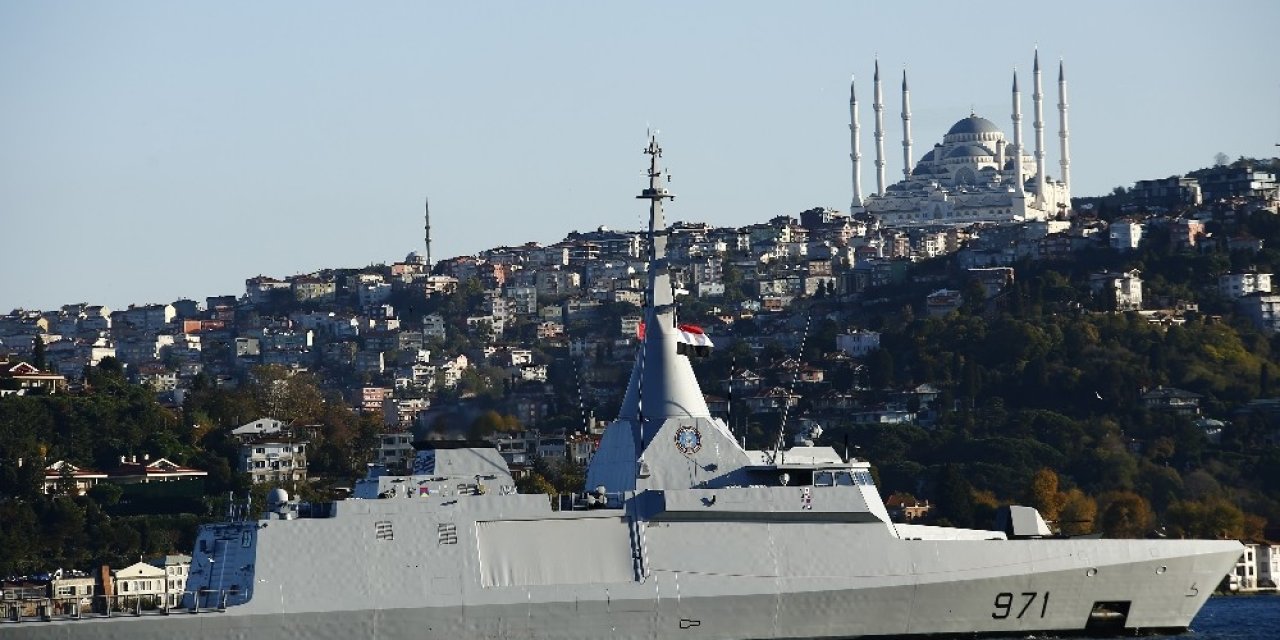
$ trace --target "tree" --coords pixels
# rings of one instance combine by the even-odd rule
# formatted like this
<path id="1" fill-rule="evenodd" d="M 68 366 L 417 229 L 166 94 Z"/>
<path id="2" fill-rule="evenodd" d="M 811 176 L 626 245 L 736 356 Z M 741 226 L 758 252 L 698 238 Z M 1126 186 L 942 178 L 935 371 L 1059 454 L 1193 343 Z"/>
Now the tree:
<path id="1" fill-rule="evenodd" d="M 947 464 L 943 468 L 937 480 L 937 499 L 939 516 L 949 521 L 952 525 L 960 527 L 973 527 L 975 523 L 975 506 L 973 496 L 973 488 L 958 465 L 952 464 Z"/>
<path id="2" fill-rule="evenodd" d="M 474 419 L 469 427 L 468 432 L 469 437 L 473 439 L 484 439 L 496 433 L 508 433 L 520 431 L 521 426 L 518 419 L 514 416 L 500 414 L 496 411 L 490 410 L 481 414 Z"/>
<path id="3" fill-rule="evenodd" d="M 1072 488 L 1063 495 L 1063 504 L 1057 521 L 1059 532 L 1065 535 L 1086 535 L 1093 532 L 1097 511 L 1097 502 L 1077 488 Z"/>
<path id="4" fill-rule="evenodd" d="M 891 387 L 895 379 L 894 366 L 894 359 L 891 353 L 886 349 L 881 348 L 873 351 L 870 355 L 868 363 L 868 379 L 870 386 L 874 389 L 885 389 Z"/>
<path id="5" fill-rule="evenodd" d="M 1246 535 L 1246 517 L 1239 507 L 1221 498 L 1213 498 L 1205 501 L 1188 500 L 1174 503 L 1165 514 L 1169 525 L 1169 533 L 1175 537 L 1188 538 L 1239 539 Z"/>
<path id="6" fill-rule="evenodd" d="M 1112 491 L 1099 496 L 1099 524 L 1106 536 L 1114 538 L 1143 538 L 1148 534 L 1154 521 L 1154 515 L 1146 499 L 1130 491 Z"/>
<path id="7" fill-rule="evenodd" d="M 544 494 L 549 496 L 553 496 L 557 494 L 556 488 L 545 478 L 541 475 L 537 473 L 528 473 L 530 474 L 516 480 L 516 487 L 520 494 Z"/>
<path id="8" fill-rule="evenodd" d="M 1029 506 L 1035 507 L 1046 521 L 1057 521 L 1060 516 L 1060 512 L 1066 501 L 1066 496 L 1059 492 L 1059 479 L 1057 473 L 1048 468 L 1042 467 L 1034 474 L 1028 497 Z"/>
<path id="9" fill-rule="evenodd" d="M 33 338 L 32 361 L 32 366 L 43 371 L 47 368 L 46 355 L 46 346 L 41 336 L 38 335 Z"/>

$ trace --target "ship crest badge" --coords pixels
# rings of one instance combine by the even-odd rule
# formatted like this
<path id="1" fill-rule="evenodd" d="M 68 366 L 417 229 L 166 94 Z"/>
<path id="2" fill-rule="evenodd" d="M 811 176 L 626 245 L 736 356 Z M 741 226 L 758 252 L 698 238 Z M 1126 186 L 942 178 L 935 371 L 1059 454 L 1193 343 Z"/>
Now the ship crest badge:
<path id="1" fill-rule="evenodd" d="M 694 426 L 687 425 L 681 427 L 676 431 L 674 439 L 677 448 L 686 455 L 692 455 L 698 452 L 701 448 L 701 435 L 699 430 Z"/>

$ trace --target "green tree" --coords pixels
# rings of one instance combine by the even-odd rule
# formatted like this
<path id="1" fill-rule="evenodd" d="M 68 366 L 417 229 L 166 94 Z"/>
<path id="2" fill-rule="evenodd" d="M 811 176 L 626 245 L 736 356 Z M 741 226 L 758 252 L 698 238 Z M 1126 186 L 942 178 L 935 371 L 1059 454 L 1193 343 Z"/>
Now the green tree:
<path id="1" fill-rule="evenodd" d="M 939 516 L 955 526 L 970 528 L 975 526 L 975 507 L 973 495 L 973 488 L 959 466 L 954 464 L 946 464 L 937 478 L 937 511 Z"/>
<path id="2" fill-rule="evenodd" d="M 47 369 L 46 352 L 46 346 L 41 336 L 38 335 L 33 338 L 32 353 L 32 366 L 43 371 Z"/>
<path id="3" fill-rule="evenodd" d="M 882 348 L 874 351 L 870 354 L 868 361 L 868 382 L 872 389 L 886 389 L 891 387 L 895 381 L 894 358 L 887 349 Z"/>

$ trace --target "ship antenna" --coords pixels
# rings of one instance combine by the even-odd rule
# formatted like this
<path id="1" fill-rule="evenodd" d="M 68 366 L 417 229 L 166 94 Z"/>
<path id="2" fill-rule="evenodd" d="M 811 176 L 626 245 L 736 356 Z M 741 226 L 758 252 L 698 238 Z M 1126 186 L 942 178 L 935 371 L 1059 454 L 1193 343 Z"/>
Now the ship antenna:
<path id="1" fill-rule="evenodd" d="M 668 267 L 666 253 L 666 233 L 662 205 L 663 200 L 673 199 L 674 195 L 665 186 L 665 175 L 658 163 L 662 150 L 656 139 L 656 131 L 649 131 L 648 135 L 649 141 L 644 153 L 650 157 L 650 166 L 648 171 L 649 185 L 635 198 L 650 200 L 650 216 L 648 228 L 649 251 L 649 262 L 646 303 L 648 310 L 643 321 L 648 325 L 642 338 L 638 374 L 637 399 L 637 413 L 639 444 L 638 450 L 643 451 L 645 444 L 644 438 L 643 391 L 646 379 L 645 364 L 647 353 L 647 345 L 652 331 L 657 330 L 660 339 L 663 327 L 658 327 L 660 307 L 672 305 L 670 291 L 664 295 L 660 306 L 657 294 L 657 289 L 660 277 L 667 274 Z"/>
<path id="2" fill-rule="evenodd" d="M 783 402 L 783 409 L 777 437 L 772 450 L 769 455 L 771 464 L 775 464 L 780 454 L 784 442 L 791 397 L 795 395 L 795 389 L 798 373 L 793 372 L 787 395 Z M 805 331 L 802 333 L 797 361 L 802 363 L 805 344 L 810 328 L 812 316 L 811 311 L 806 317 Z"/>
<path id="3" fill-rule="evenodd" d="M 736 355 L 731 357 L 731 364 L 729 372 L 729 376 L 727 394 L 728 398 L 726 410 L 726 414 L 727 422 L 731 435 L 733 435 L 732 408 L 733 404 L 733 388 L 734 376 L 736 369 Z"/>
<path id="4" fill-rule="evenodd" d="M 578 397 L 579 408 L 583 421 L 584 428 L 586 433 L 590 433 L 591 427 L 586 408 L 585 395 L 583 391 L 582 364 L 580 359 L 573 359 L 576 377 Z"/>

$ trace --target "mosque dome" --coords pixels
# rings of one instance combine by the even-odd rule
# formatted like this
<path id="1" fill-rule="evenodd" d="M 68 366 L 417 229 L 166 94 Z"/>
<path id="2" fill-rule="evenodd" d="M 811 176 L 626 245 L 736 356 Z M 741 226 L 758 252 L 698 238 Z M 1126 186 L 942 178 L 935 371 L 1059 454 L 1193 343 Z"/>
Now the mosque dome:
<path id="1" fill-rule="evenodd" d="M 961 145 L 948 152 L 947 158 L 987 157 L 994 155 L 989 150 L 977 145 Z"/>
<path id="2" fill-rule="evenodd" d="M 1000 129 L 992 122 L 984 118 L 971 114 L 971 115 L 955 123 L 945 135 L 996 133 L 1000 133 Z"/>
<path id="3" fill-rule="evenodd" d="M 408 254 L 405 259 L 405 262 L 411 264 L 425 264 L 426 261 L 423 255 L 415 251 Z"/>

